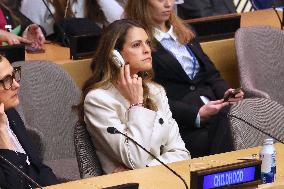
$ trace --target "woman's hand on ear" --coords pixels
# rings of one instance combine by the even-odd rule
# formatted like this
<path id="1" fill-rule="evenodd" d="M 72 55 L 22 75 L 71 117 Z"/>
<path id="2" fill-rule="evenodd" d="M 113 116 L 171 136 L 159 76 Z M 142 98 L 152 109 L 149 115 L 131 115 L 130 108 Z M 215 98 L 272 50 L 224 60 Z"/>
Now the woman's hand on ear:
<path id="1" fill-rule="evenodd" d="M 4 104 L 2 103 L 0 103 L 0 149 L 12 149 L 12 145 L 10 139 L 8 135 L 7 126 L 7 117 L 4 110 Z"/>
<path id="2" fill-rule="evenodd" d="M 4 110 L 4 104 L 2 103 L 0 103 L 0 130 L 7 128 L 6 127 L 7 121 L 7 117 Z"/>
<path id="3" fill-rule="evenodd" d="M 116 87 L 125 99 L 126 98 L 130 103 L 130 104 L 134 104 L 143 103 L 143 95 L 142 78 L 140 77 L 136 74 L 131 75 L 130 73 L 130 69 L 129 64 L 128 64 L 121 66 L 120 71 L 117 80 L 117 81 L 115 84 Z"/>

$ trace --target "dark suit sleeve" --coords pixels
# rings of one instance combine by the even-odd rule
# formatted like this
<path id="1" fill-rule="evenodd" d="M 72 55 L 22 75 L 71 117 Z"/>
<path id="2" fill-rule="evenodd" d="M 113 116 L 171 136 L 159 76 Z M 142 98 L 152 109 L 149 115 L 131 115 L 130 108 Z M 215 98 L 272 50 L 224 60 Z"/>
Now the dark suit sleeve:
<path id="1" fill-rule="evenodd" d="M 222 99 L 224 95 L 224 94 L 228 89 L 229 87 L 226 81 L 221 77 L 220 73 L 216 68 L 214 64 L 209 57 L 205 53 L 201 47 L 199 42 L 195 39 L 193 42 L 195 47 L 197 47 L 203 58 L 203 61 L 206 62 L 207 68 L 209 70 L 210 70 L 207 75 L 208 75 L 207 83 L 212 89 L 215 95 L 216 99 Z"/>
<path id="2" fill-rule="evenodd" d="M 39 176 L 39 184 L 40 182 L 43 186 L 47 186 L 57 184 L 59 183 L 56 177 L 51 169 L 47 166 L 43 164 L 40 165 Z"/>
<path id="3" fill-rule="evenodd" d="M 15 169 L 11 168 L 11 166 L 6 162 L 1 159 L 0 162 L 0 188 L 7 189 L 15 189 L 13 188 L 21 189 L 25 187 L 26 183 L 26 182 L 19 174 Z M 2 156 L 9 161 L 19 168 L 20 166 L 22 169 L 22 171 L 26 171 L 24 170 L 27 165 L 26 162 L 26 155 L 21 153 L 17 153 L 13 151 L 10 150 L 0 149 L 0 155 Z"/>
<path id="4" fill-rule="evenodd" d="M 188 104 L 180 101 L 174 100 L 169 99 L 169 103 L 171 111 L 172 111 L 173 117 L 176 121 L 178 124 L 180 129 L 187 129 L 191 128 L 192 129 L 196 128 L 195 123 L 197 115 L 199 111 L 199 107 Z"/>

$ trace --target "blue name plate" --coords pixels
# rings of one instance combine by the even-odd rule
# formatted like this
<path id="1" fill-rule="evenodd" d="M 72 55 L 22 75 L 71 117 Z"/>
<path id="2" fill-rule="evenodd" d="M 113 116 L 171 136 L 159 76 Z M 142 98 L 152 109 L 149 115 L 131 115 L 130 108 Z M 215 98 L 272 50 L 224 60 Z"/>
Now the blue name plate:
<path id="1" fill-rule="evenodd" d="M 237 163 L 224 166 L 195 171 L 191 173 L 191 188 L 195 189 L 207 189 L 225 187 L 240 185 L 248 185 L 246 186 L 252 185 L 256 185 L 261 183 L 260 173 L 261 165 L 261 161 L 257 160 L 250 160 L 246 162 Z"/>
<path id="2" fill-rule="evenodd" d="M 213 174 L 205 176 L 204 175 L 203 184 L 203 189 L 207 189 L 216 188 L 228 185 L 234 185 L 242 183 L 254 181 L 255 179 L 256 174 L 255 172 L 256 168 L 257 167 L 254 166 L 250 167 L 229 171 L 218 173 Z"/>

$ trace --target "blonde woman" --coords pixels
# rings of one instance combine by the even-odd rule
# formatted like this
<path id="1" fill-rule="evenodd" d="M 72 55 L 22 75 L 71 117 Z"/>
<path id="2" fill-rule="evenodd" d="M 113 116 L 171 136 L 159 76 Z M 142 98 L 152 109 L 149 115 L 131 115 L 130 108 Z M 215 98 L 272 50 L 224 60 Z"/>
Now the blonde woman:
<path id="1" fill-rule="evenodd" d="M 107 127 L 115 127 L 120 131 L 133 138 L 161 160 L 167 163 L 189 159 L 190 157 L 180 136 L 178 127 L 175 121 L 172 117 L 165 92 L 163 88 L 152 81 L 152 62 L 150 41 L 143 27 L 135 22 L 127 20 L 119 20 L 109 25 L 102 37 L 92 63 L 93 76 L 86 82 L 83 91 L 83 99 L 81 105 L 81 119 L 85 121 L 95 147 L 103 169 L 105 173 L 110 173 L 130 169 L 135 169 L 150 166 L 158 165 L 159 163 L 137 146 L 121 135 L 112 135 L 107 132 Z M 117 50 L 121 55 L 126 63 L 121 67 L 117 67 L 112 57 L 113 50 Z"/>

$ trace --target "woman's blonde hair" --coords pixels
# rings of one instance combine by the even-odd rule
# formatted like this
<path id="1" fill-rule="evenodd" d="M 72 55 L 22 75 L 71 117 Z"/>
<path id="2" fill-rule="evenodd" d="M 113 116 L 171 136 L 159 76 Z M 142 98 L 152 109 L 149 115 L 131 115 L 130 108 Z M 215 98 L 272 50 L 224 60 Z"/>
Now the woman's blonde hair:
<path id="1" fill-rule="evenodd" d="M 152 11 L 149 4 L 149 0 L 128 0 L 128 1 L 125 8 L 125 18 L 130 19 L 136 20 L 145 26 L 146 31 L 148 32 L 151 40 L 153 41 L 154 37 L 154 29 L 156 26 L 151 13 Z M 179 42 L 182 44 L 187 44 L 190 40 L 194 38 L 194 34 L 172 10 L 169 20 L 166 23 L 168 27 L 172 25 Z"/>
<path id="2" fill-rule="evenodd" d="M 119 70 L 115 64 L 112 59 L 112 53 L 114 49 L 121 51 L 125 42 L 125 38 L 129 29 L 135 27 L 144 28 L 143 26 L 134 21 L 125 19 L 123 20 L 118 20 L 109 25 L 105 30 L 102 35 L 93 59 L 91 64 L 91 68 L 93 73 L 91 77 L 86 81 L 83 87 L 83 92 L 81 102 L 77 107 L 79 110 L 79 116 L 81 121 L 83 122 L 84 112 L 84 100 L 89 91 L 99 88 L 103 88 L 107 89 L 110 85 L 112 83 L 116 82 L 117 77 L 119 73 Z M 149 89 L 146 83 L 152 81 L 153 74 L 152 70 L 146 72 L 138 73 L 143 79 L 142 80 L 144 102 L 144 106 L 152 110 L 156 110 L 156 106 L 149 96 Z"/>

